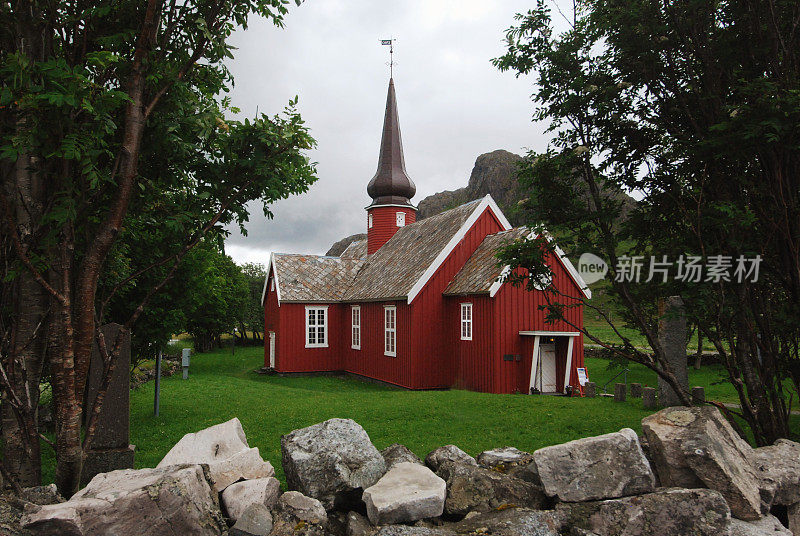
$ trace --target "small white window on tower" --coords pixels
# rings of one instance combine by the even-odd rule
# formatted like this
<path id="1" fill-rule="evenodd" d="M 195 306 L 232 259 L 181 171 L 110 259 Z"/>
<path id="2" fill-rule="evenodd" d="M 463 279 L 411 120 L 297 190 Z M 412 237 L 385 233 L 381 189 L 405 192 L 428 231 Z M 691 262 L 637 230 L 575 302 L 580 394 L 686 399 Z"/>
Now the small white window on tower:
<path id="1" fill-rule="evenodd" d="M 461 340 L 472 340 L 472 303 L 461 303 Z"/>
<path id="2" fill-rule="evenodd" d="M 373 215 L 370 213 L 368 216 L 368 227 L 370 230 L 373 226 Z"/>
<path id="3" fill-rule="evenodd" d="M 275 282 L 274 278 L 271 278 L 270 283 L 270 291 L 274 292 L 275 290 Z"/>
<path id="4" fill-rule="evenodd" d="M 403 212 L 397 212 L 396 215 L 396 223 L 397 227 L 401 227 L 405 226 L 405 213 Z"/>

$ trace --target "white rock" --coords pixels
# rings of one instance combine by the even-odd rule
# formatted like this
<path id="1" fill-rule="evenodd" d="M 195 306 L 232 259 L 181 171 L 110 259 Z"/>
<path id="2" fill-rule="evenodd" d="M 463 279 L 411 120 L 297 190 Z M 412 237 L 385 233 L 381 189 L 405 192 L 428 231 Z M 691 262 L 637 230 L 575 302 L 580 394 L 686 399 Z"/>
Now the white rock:
<path id="1" fill-rule="evenodd" d="M 238 480 L 247 479 L 264 478 L 274 476 L 274 469 L 270 463 L 262 459 L 257 448 L 250 448 L 241 424 L 237 417 L 227 422 L 215 425 L 195 433 L 186 434 L 166 455 L 157 466 L 158 468 L 181 464 L 208 464 L 209 473 L 214 483 L 214 489 L 219 492 Z"/>
<path id="2" fill-rule="evenodd" d="M 275 507 L 276 511 L 294 518 L 310 523 L 319 524 L 324 523 L 327 519 L 327 513 L 323 505 L 319 500 L 306 496 L 299 492 L 295 491 L 290 491 L 281 495 L 278 500 Z"/>
<path id="3" fill-rule="evenodd" d="M 499 465 L 507 466 L 514 464 L 526 464 L 533 460 L 532 454 L 520 450 L 514 447 L 507 446 L 486 451 L 479 454 L 476 461 L 481 465 L 485 467 L 493 468 Z"/>
<path id="4" fill-rule="evenodd" d="M 67 502 L 34 508 L 27 512 L 21 521 L 23 527 L 40 536 L 84 536 L 117 535 L 156 536 L 187 534 L 202 536 L 218 536 L 222 529 L 217 493 L 213 492 L 201 465 L 180 465 L 153 469 L 119 470 L 96 475 L 85 488 L 76 494 Z"/>
<path id="5" fill-rule="evenodd" d="M 751 461 L 762 479 L 774 483 L 776 491 L 773 503 L 788 506 L 800 502 L 800 444 L 786 439 L 778 439 L 774 445 L 754 449 Z"/>
<path id="6" fill-rule="evenodd" d="M 320 500 L 327 509 L 352 509 L 360 504 L 362 490 L 374 484 L 386 471 L 386 464 L 380 453 L 371 442 L 365 430 L 357 423 L 349 419 L 331 419 L 325 422 L 291 432 L 281 438 L 282 462 L 288 488 Z"/>
<path id="7" fill-rule="evenodd" d="M 476 460 L 458 447 L 454 445 L 445 445 L 434 450 L 427 455 L 425 459 L 425 464 L 435 472 L 438 472 L 439 468 L 444 462 L 448 461 L 467 464 L 477 466 Z"/>
<path id="8" fill-rule="evenodd" d="M 273 526 L 273 521 L 271 513 L 264 505 L 258 504 L 251 504 L 243 513 L 236 522 L 229 532 L 230 536 L 268 536 L 272 530 Z"/>
<path id="9" fill-rule="evenodd" d="M 557 497 L 562 501 L 575 502 L 602 499 L 610 499 L 653 492 L 656 484 L 655 476 L 642 450 L 635 432 L 626 427 L 619 432 L 581 439 L 540 449 L 533 453 L 540 479 L 548 496 Z"/>
<path id="10" fill-rule="evenodd" d="M 260 504 L 268 508 L 272 508 L 280 495 L 280 485 L 278 480 L 273 477 L 268 477 L 242 481 L 232 484 L 226 488 L 221 495 L 222 502 L 229 517 L 235 521 L 239 519 L 250 505 L 255 504 Z"/>
<path id="11" fill-rule="evenodd" d="M 373 524 L 410 523 L 421 519 L 440 516 L 443 512 L 446 495 L 446 483 L 425 466 L 410 462 L 401 462 L 394 465 L 376 484 L 364 490 L 363 499 L 366 504 L 368 517 Z"/>

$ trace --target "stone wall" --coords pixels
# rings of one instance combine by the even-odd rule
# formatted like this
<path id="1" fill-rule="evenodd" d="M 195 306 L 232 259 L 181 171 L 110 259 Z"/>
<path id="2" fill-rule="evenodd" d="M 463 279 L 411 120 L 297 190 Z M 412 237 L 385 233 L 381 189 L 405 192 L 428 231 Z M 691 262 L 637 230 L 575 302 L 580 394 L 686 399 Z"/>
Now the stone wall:
<path id="1" fill-rule="evenodd" d="M 531 453 L 506 446 L 484 452 L 474 458 L 454 445 L 443 446 L 429 453 L 423 461 L 399 443 L 378 451 L 363 428 L 350 419 L 334 419 L 289 433 L 281 438 L 282 463 L 289 491 L 282 493 L 270 464 L 260 458 L 257 448 L 250 448 L 237 418 L 182 438 L 155 469 L 117 471 L 96 476 L 87 488 L 65 503 L 28 507 L 21 523 L 34 534 L 196 534 L 248 536 L 454 536 L 463 534 L 509 536 L 727 536 L 800 535 L 800 444 L 781 439 L 774 446 L 754 448 L 738 436 L 721 414 L 713 407 L 669 407 L 642 420 L 642 437 L 629 429 L 543 448 Z"/>

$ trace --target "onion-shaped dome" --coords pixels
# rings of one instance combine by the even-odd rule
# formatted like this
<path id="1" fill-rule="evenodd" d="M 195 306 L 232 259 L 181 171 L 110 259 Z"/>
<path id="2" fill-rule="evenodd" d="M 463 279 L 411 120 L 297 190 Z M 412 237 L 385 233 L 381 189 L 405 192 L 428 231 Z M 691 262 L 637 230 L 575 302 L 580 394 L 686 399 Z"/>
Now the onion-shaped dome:
<path id="1" fill-rule="evenodd" d="M 370 181 L 367 187 L 367 192 L 373 200 L 372 206 L 389 204 L 400 205 L 411 205 L 410 200 L 416 193 L 416 187 L 405 170 L 403 151 L 393 79 L 390 79 L 388 91 L 378 166 L 376 174 Z"/>

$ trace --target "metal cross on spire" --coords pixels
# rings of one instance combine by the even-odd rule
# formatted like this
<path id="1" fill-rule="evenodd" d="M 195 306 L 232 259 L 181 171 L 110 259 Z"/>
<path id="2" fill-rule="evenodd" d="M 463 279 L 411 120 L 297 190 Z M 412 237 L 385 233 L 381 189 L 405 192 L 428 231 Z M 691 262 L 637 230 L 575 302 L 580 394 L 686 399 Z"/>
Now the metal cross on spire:
<path id="1" fill-rule="evenodd" d="M 387 45 L 391 48 L 389 49 L 390 55 L 390 61 L 388 64 L 390 67 L 390 78 L 393 78 L 393 64 L 394 66 L 393 57 L 393 43 L 397 40 L 393 38 L 388 39 L 381 39 L 381 45 Z"/>

